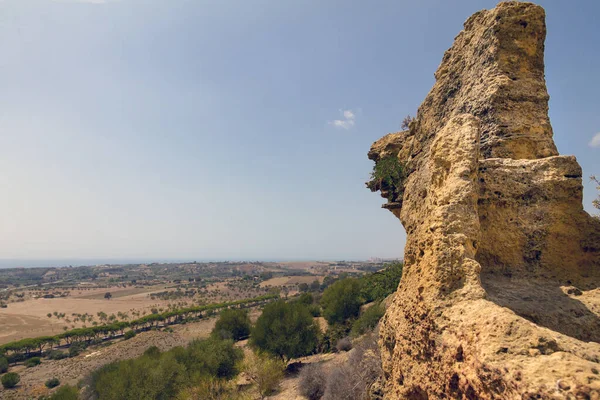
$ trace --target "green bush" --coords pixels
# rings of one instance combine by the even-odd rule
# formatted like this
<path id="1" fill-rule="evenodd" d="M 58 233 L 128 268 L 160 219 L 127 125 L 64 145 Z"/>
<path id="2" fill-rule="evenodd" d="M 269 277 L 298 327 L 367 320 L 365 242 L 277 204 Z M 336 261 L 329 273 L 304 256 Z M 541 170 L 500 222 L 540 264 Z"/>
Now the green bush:
<path id="1" fill-rule="evenodd" d="M 402 276 L 403 270 L 403 262 L 394 262 L 396 263 L 387 264 L 383 270 L 367 275 L 361 278 L 362 287 L 361 292 L 361 297 L 367 302 L 380 301 L 396 291 Z"/>
<path id="2" fill-rule="evenodd" d="M 310 313 L 313 317 L 320 317 L 321 315 L 321 307 L 317 304 L 312 304 L 308 306 L 308 309 Z"/>
<path id="3" fill-rule="evenodd" d="M 357 337 L 361 335 L 374 328 L 385 313 L 384 307 L 380 304 L 374 304 L 363 312 L 357 320 L 353 323 L 351 333 L 352 337 Z"/>
<path id="4" fill-rule="evenodd" d="M 143 354 L 143 355 L 151 358 L 156 359 L 160 357 L 161 353 L 160 349 L 156 346 L 152 346 L 148 348 L 147 348 Z"/>
<path id="5" fill-rule="evenodd" d="M 301 303 L 306 305 L 310 305 L 313 304 L 314 300 L 313 295 L 309 293 L 304 293 L 298 297 L 297 301 Z"/>
<path id="6" fill-rule="evenodd" d="M 70 346 L 69 351 L 69 356 L 72 357 L 78 356 L 80 353 L 84 351 L 87 346 L 82 342 L 75 342 Z"/>
<path id="7" fill-rule="evenodd" d="M 404 169 L 395 155 L 389 155 L 376 161 L 370 176 L 370 180 L 367 184 L 367 188 L 374 192 L 379 190 L 386 194 L 387 200 L 392 201 L 401 200 L 403 195 L 405 174 Z"/>
<path id="8" fill-rule="evenodd" d="M 0 374 L 8 371 L 9 364 L 7 358 L 0 356 Z"/>
<path id="9" fill-rule="evenodd" d="M 41 362 L 41 361 L 40 357 L 32 357 L 25 361 L 24 364 L 27 368 L 31 368 L 36 366 L 40 364 Z"/>
<path id="10" fill-rule="evenodd" d="M 324 291 L 323 296 L 321 300 L 321 304 L 323 308 L 323 315 L 330 324 L 338 324 L 343 323 L 349 319 L 358 316 L 361 304 L 363 304 L 363 300 L 360 295 L 361 293 L 361 284 L 359 280 L 354 278 L 347 278 L 335 282 Z"/>
<path id="11" fill-rule="evenodd" d="M 47 400 L 79 400 L 79 393 L 77 387 L 66 385 L 61 387 L 53 394 Z"/>
<path id="12" fill-rule="evenodd" d="M 280 381 L 284 378 L 285 363 L 282 360 L 266 354 L 257 354 L 253 352 L 247 355 L 242 366 L 243 369 L 253 382 L 256 384 L 258 391 L 262 398 L 274 392 L 279 385 Z"/>
<path id="13" fill-rule="evenodd" d="M 285 359 L 303 356 L 313 352 L 317 344 L 318 329 L 308 309 L 304 304 L 296 302 L 288 303 L 281 300 L 267 305 L 258 319 L 252 332 L 251 343 L 260 349 Z"/>
<path id="14" fill-rule="evenodd" d="M 51 360 L 58 360 L 66 358 L 68 358 L 68 354 L 62 351 L 58 350 L 52 350 L 48 352 L 46 357 Z"/>
<path id="15" fill-rule="evenodd" d="M 45 385 L 46 387 L 51 389 L 56 387 L 60 385 L 60 382 L 58 378 L 51 378 L 45 382 Z"/>
<path id="16" fill-rule="evenodd" d="M 320 344 L 319 345 L 320 351 L 326 353 L 324 352 L 336 351 L 336 345 L 341 338 L 347 337 L 350 331 L 350 323 L 344 324 L 334 324 L 329 326 L 326 332 L 322 335 Z"/>
<path id="17" fill-rule="evenodd" d="M 92 374 L 90 386 L 99 400 L 126 399 L 165 399 L 174 398 L 181 390 L 188 388 L 209 377 L 222 378 L 232 378 L 237 372 L 236 365 L 243 357 L 242 350 L 234 346 L 232 340 L 220 340 L 213 338 L 193 341 L 186 347 L 177 347 L 169 351 L 161 353 L 151 347 L 139 358 L 112 363 L 104 366 Z"/>
<path id="18" fill-rule="evenodd" d="M 136 332 L 134 330 L 130 330 L 126 332 L 125 331 L 124 338 L 126 340 L 128 340 L 136 336 Z"/>
<path id="19" fill-rule="evenodd" d="M 232 339 L 236 341 L 244 339 L 248 337 L 250 333 L 250 327 L 251 323 L 247 311 L 240 309 L 227 309 L 222 311 L 219 318 L 216 323 L 214 328 L 211 334 L 223 339 Z"/>
<path id="20" fill-rule="evenodd" d="M 11 372 L 9 372 L 2 376 L 1 380 L 2 386 L 6 389 L 14 388 L 20 381 L 20 377 L 17 373 Z"/>

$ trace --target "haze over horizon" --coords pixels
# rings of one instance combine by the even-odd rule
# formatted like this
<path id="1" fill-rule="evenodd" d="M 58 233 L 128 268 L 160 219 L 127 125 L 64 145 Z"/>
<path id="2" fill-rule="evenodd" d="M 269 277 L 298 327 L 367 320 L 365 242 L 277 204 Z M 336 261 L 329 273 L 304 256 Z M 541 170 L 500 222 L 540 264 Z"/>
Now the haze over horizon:
<path id="1" fill-rule="evenodd" d="M 495 7 L 496 1 L 430 2 L 381 1 L 376 8 L 368 2 L 314 1 L 300 3 L 267 1 L 197 2 L 182 0 L 0 0 L 1 87 L 0 94 L 0 184 L 3 190 L 0 199 L 0 258 L 16 260 L 97 259 L 173 260 L 232 259 L 330 260 L 402 257 L 405 237 L 401 224 L 387 211 L 379 207 L 385 200 L 364 188 L 373 164 L 365 156 L 372 142 L 386 133 L 399 130 L 404 115 L 413 115 L 434 83 L 433 73 L 467 17 L 479 9 Z M 591 213 L 594 187 L 586 177 L 600 174 L 600 84 L 598 75 L 600 31 L 595 19 L 600 11 L 600 3 L 589 0 L 573 4 L 557 1 L 539 1 L 547 12 L 546 75 L 555 140 L 561 154 L 574 154 L 584 169 L 585 209 Z"/>

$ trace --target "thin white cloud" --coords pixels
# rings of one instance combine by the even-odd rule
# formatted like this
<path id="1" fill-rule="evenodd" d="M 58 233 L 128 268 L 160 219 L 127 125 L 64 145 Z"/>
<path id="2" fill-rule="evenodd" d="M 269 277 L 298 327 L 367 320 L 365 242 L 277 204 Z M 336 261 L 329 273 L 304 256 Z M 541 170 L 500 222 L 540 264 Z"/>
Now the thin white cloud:
<path id="1" fill-rule="evenodd" d="M 600 132 L 596 134 L 595 134 L 592 139 L 589 143 L 589 146 L 592 147 L 600 147 Z"/>
<path id="2" fill-rule="evenodd" d="M 356 117 L 354 112 L 351 110 L 339 110 L 343 117 L 343 119 L 337 119 L 329 122 L 330 124 L 339 129 L 343 129 L 347 130 L 351 128 L 355 125 L 355 121 Z"/>

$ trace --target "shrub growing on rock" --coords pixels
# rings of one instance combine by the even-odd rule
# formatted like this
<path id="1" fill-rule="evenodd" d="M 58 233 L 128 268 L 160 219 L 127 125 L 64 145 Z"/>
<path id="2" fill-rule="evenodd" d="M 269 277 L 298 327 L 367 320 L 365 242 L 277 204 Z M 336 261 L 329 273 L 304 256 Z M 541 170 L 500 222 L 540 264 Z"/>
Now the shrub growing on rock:
<path id="1" fill-rule="evenodd" d="M 376 161 L 370 176 L 371 180 L 367 184 L 367 188 L 371 190 L 372 192 L 379 191 L 390 201 L 401 200 L 403 196 L 405 175 L 404 170 L 396 155 L 388 155 Z"/>
<path id="2" fill-rule="evenodd" d="M 20 381 L 20 377 L 17 373 L 11 372 L 9 372 L 2 376 L 1 380 L 2 386 L 6 389 L 14 388 Z"/>

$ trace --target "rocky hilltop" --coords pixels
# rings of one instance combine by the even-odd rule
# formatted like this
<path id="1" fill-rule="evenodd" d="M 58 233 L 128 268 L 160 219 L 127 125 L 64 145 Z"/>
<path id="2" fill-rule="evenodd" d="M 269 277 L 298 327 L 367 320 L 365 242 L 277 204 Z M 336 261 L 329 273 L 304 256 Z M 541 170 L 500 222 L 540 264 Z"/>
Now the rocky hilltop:
<path id="1" fill-rule="evenodd" d="M 542 7 L 529 3 L 505 2 L 490 10 L 477 12 L 466 21 L 463 30 L 446 53 L 435 75 L 436 82 L 407 131 L 389 134 L 373 144 L 368 156 L 377 163 L 386 157 L 395 156 L 404 170 L 399 191 L 387 191 L 384 185 L 375 185 L 389 201 L 384 205 L 401 221 L 407 233 L 404 277 L 382 322 L 380 344 L 385 375 L 384 390 L 388 399 L 532 399 L 537 398 L 600 399 L 600 222 L 590 217 L 582 208 L 582 171 L 574 156 L 559 156 L 548 115 L 548 96 L 544 76 L 545 13 Z"/>

